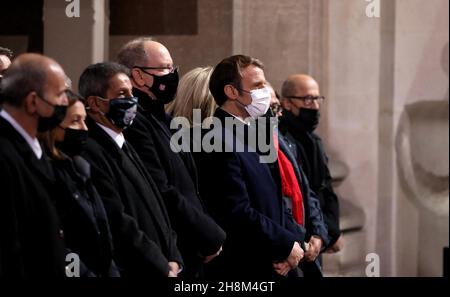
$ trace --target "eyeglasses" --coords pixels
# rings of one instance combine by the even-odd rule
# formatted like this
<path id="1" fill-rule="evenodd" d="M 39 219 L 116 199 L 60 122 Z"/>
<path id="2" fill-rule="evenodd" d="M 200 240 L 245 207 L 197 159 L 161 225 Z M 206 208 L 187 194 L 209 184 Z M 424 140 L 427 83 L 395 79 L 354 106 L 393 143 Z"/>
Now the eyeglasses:
<path id="1" fill-rule="evenodd" d="M 313 104 L 313 101 L 317 101 L 320 104 L 322 104 L 325 99 L 325 96 L 286 96 L 287 98 L 301 100 L 303 101 L 305 105 L 309 105 Z"/>
<path id="2" fill-rule="evenodd" d="M 171 66 L 159 67 L 155 67 L 137 66 L 133 66 L 133 68 L 137 68 L 141 70 L 146 73 L 148 73 L 144 70 L 169 70 L 170 73 L 174 72 L 175 70 L 179 68 L 179 66 Z"/>

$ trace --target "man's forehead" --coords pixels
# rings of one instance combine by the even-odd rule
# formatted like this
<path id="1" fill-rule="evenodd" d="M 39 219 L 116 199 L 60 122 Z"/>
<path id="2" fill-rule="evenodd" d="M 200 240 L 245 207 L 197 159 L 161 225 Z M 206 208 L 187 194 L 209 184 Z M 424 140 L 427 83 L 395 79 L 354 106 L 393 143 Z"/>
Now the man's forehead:
<path id="1" fill-rule="evenodd" d="M 131 85 L 131 82 L 128 76 L 124 73 L 117 73 L 117 74 L 113 76 L 110 80 L 110 86 L 112 87 L 119 88 L 125 86 Z"/>
<path id="2" fill-rule="evenodd" d="M 309 83 L 301 82 L 303 83 L 296 83 L 294 86 L 293 90 L 296 96 L 316 95 L 319 91 L 318 85 L 317 84 L 313 82 Z"/>
<path id="3" fill-rule="evenodd" d="M 66 75 L 63 69 L 59 64 L 55 63 L 49 63 L 48 66 L 48 73 L 53 75 L 59 79 L 63 79 L 65 83 L 66 79 Z"/>
<path id="4" fill-rule="evenodd" d="M 57 64 L 50 64 L 47 73 L 47 84 L 57 86 L 55 87 L 62 88 L 66 88 L 67 78 L 67 77 L 63 69 Z"/>
<path id="5" fill-rule="evenodd" d="M 161 44 L 152 42 L 149 42 L 151 41 L 145 43 L 144 47 L 146 54 L 148 63 L 159 64 L 171 64 L 173 63 L 172 58 L 168 49 Z"/>
<path id="6" fill-rule="evenodd" d="M 243 79 L 249 80 L 252 81 L 256 81 L 265 80 L 264 72 L 263 69 L 253 65 L 251 65 L 241 70 L 241 74 Z"/>

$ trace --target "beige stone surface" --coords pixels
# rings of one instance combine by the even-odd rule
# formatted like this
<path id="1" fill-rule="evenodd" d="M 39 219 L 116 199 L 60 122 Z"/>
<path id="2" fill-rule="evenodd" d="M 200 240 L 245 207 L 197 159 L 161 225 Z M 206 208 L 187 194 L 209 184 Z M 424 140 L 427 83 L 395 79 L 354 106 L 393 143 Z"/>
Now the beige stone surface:
<path id="1" fill-rule="evenodd" d="M 380 0 L 380 18 L 369 18 L 366 14 L 367 0 L 336 0 L 198 0 L 198 35 L 153 36 L 169 48 L 176 64 L 180 64 L 182 74 L 197 66 L 214 65 L 223 58 L 237 52 L 260 58 L 266 64 L 266 75 L 278 91 L 285 77 L 293 73 L 306 72 L 316 77 L 327 100 L 321 111 L 322 118 L 319 130 L 330 156 L 343 162 L 349 172 L 336 189 L 338 194 L 361 208 L 365 218 L 364 230 L 349 238 L 342 255 L 336 257 L 345 262 L 347 253 L 362 259 L 368 253 L 376 253 L 380 255 L 381 276 L 433 276 L 442 274 L 442 247 L 448 244 L 448 116 L 432 109 L 433 102 L 449 102 L 448 53 L 449 2 L 445 0 Z M 65 1 L 46 0 L 44 10 L 44 51 L 60 62 L 75 83 L 82 70 L 89 64 L 109 57 L 113 59 L 121 45 L 136 36 L 109 36 L 107 32 L 107 4 L 102 12 L 94 8 L 91 1 L 81 1 L 81 19 L 69 19 L 64 15 Z M 364 270 L 353 257 L 344 275 L 355 275 Z M 424 104 L 421 112 L 407 112 L 415 104 Z"/>
<path id="2" fill-rule="evenodd" d="M 199 0 L 198 3 L 198 34 L 194 35 L 152 36 L 157 40 L 165 45 L 170 51 L 175 64 L 179 65 L 181 74 L 185 73 L 196 67 L 201 67 L 210 65 L 214 67 L 220 60 L 232 54 L 232 1 L 226 0 L 217 0 L 213 1 L 207 0 Z M 110 56 L 112 60 L 116 59 L 117 53 L 123 44 L 138 36 L 110 36 Z"/>
<path id="3" fill-rule="evenodd" d="M 56 0 L 45 0 L 43 9 L 44 25 L 44 53 L 49 56 L 57 60 L 65 70 L 67 74 L 72 81 L 74 89 L 77 90 L 78 80 L 83 70 L 90 64 L 103 61 L 108 59 L 108 43 L 109 35 L 107 15 L 107 1 L 103 0 L 90 0 L 80 1 L 80 12 L 79 17 L 69 18 L 66 14 L 66 9 L 68 2 Z"/>

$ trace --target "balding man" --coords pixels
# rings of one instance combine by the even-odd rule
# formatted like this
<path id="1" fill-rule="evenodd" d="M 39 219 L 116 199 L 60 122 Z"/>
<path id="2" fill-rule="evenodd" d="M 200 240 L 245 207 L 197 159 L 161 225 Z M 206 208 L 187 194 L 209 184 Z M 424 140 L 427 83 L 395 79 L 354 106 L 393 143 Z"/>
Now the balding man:
<path id="1" fill-rule="evenodd" d="M 36 137 L 37 133 L 54 128 L 63 120 L 68 102 L 66 94 L 66 76 L 60 65 L 52 59 L 36 54 L 25 54 L 18 57 L 12 64 L 2 80 L 2 90 L 4 102 L 3 109 L 0 114 L 0 277 L 49 277 L 64 276 L 64 260 L 63 235 L 53 203 L 58 194 L 54 192 L 55 180 L 53 172 Z"/>
<path id="2" fill-rule="evenodd" d="M 131 69 L 131 79 L 133 86 L 133 94 L 139 98 L 138 114 L 132 126 L 124 132 L 127 138 L 136 149 L 158 187 L 162 195 L 174 228 L 178 236 L 178 245 L 182 254 L 185 264 L 183 275 L 187 277 L 202 277 L 203 262 L 210 262 L 220 251 L 225 239 L 225 233 L 205 211 L 199 193 L 197 182 L 197 174 L 195 164 L 189 152 L 176 153 L 171 150 L 170 141 L 172 135 L 169 116 L 165 114 L 164 104 L 169 103 L 174 97 L 178 84 L 178 73 L 168 49 L 162 44 L 147 38 L 139 38 L 129 42 L 121 49 L 118 56 L 119 62 Z"/>
<path id="3" fill-rule="evenodd" d="M 282 104 L 284 109 L 282 117 L 280 121 L 280 131 L 289 140 L 296 144 L 298 152 L 297 158 L 300 166 L 304 169 L 312 189 L 318 196 L 324 217 L 325 222 L 327 225 L 330 242 L 327 248 L 329 252 L 338 252 L 342 247 L 342 236 L 339 227 L 339 210 L 338 199 L 332 187 L 330 173 L 328 167 L 328 158 L 325 152 L 321 139 L 314 132 L 319 123 L 319 110 L 321 105 L 325 99 L 320 93 L 319 85 L 311 76 L 303 74 L 297 74 L 289 77 L 282 85 Z"/>
<path id="4" fill-rule="evenodd" d="M 310 188 L 308 180 L 302 168 L 297 161 L 298 151 L 295 144 L 289 142 L 284 135 L 277 133 L 278 137 L 278 168 L 280 169 L 272 174 L 281 181 L 280 185 L 284 201 L 289 213 L 291 213 L 294 221 L 304 227 L 306 230 L 305 240 L 307 248 L 304 259 L 299 265 L 305 277 L 313 277 L 322 276 L 321 267 L 318 256 L 322 250 L 322 247 L 328 245 L 328 230 L 323 218 L 323 214 L 320 207 L 320 203 L 315 194 Z M 277 114 L 272 110 L 274 105 L 280 104 L 278 97 L 272 87 L 268 85 L 271 95 L 271 104 L 272 114 Z M 277 112 L 282 115 L 281 109 Z"/>
<path id="5" fill-rule="evenodd" d="M 121 276 L 129 278 L 149 278 L 169 276 L 177 277 L 183 262 L 177 247 L 176 234 L 172 229 L 168 215 L 157 187 L 133 147 L 122 133 L 133 123 L 137 107 L 137 100 L 132 94 L 132 87 L 128 74 L 128 68 L 120 64 L 108 62 L 90 65 L 83 72 L 79 81 L 79 92 L 86 100 L 88 111 L 88 116 L 86 123 L 89 130 L 89 137 L 82 156 L 89 161 L 92 167 L 92 177 L 98 191 L 103 200 L 111 229 L 115 252 L 115 261 L 121 269 Z"/>

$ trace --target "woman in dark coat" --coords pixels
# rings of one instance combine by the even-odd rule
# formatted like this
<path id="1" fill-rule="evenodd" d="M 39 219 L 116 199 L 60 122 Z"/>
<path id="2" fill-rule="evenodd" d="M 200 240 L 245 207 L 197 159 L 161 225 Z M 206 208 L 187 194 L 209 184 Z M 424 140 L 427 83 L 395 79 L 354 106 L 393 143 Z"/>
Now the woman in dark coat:
<path id="1" fill-rule="evenodd" d="M 80 276 L 95 276 L 99 277 L 120 276 L 117 268 L 112 259 L 113 251 L 111 233 L 102 201 L 90 179 L 90 164 L 79 155 L 85 145 L 88 134 L 87 127 L 85 123 L 86 114 L 83 102 L 71 98 L 64 121 L 57 127 L 52 130 L 41 135 L 41 139 L 49 156 L 56 175 L 59 192 L 64 194 L 56 199 L 55 204 L 63 226 L 64 238 L 67 248 L 67 253 L 74 253 L 78 255 L 80 260 Z"/>

